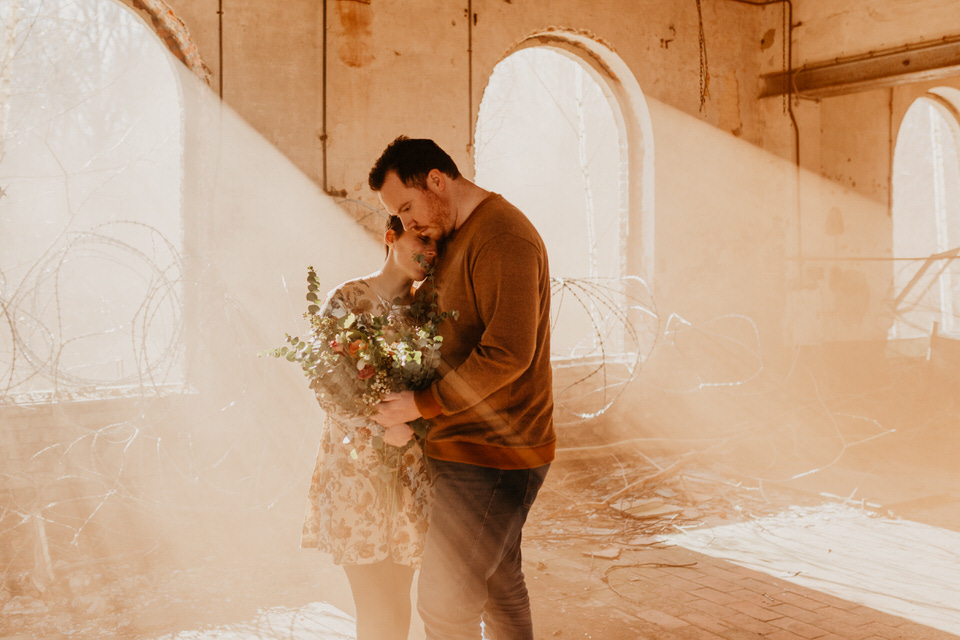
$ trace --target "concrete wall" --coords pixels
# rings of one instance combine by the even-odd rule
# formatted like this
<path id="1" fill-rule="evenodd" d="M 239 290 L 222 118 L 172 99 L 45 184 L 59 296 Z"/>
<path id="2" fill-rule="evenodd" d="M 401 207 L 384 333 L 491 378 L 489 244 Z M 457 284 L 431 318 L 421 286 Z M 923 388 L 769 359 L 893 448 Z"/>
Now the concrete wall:
<path id="1" fill-rule="evenodd" d="M 760 320 L 765 345 L 879 338 L 888 322 L 877 299 L 887 293 L 886 270 L 852 273 L 850 264 L 825 266 L 815 261 L 889 256 L 889 185 L 893 134 L 905 107 L 895 105 L 890 89 L 792 104 L 797 132 L 781 98 L 757 99 L 761 75 L 783 69 L 784 3 L 761 7 L 731 1 L 703 3 L 700 17 L 695 3 L 631 2 L 515 2 L 493 0 L 453 3 L 437 0 L 401 3 L 354 0 L 298 1 L 284 3 L 232 2 L 219 13 L 218 1 L 167 3 L 184 22 L 213 75 L 211 85 L 236 112 L 315 183 L 340 196 L 375 209 L 378 201 L 364 186 L 369 165 L 386 143 L 399 133 L 435 138 L 470 176 L 473 127 L 486 80 L 496 63 L 534 34 L 555 30 L 580 33 L 599 43 L 625 63 L 650 106 L 655 150 L 655 267 L 643 276 L 654 279 L 661 310 L 710 318 L 725 313 L 746 313 Z M 792 59 L 795 66 L 950 36 L 958 27 L 950 1 L 856 3 L 807 0 L 793 3 Z M 832 315 L 831 299 L 853 286 L 868 304 L 845 320 Z M 802 195 L 789 165 L 797 156 L 795 136 L 799 139 Z M 828 214 L 835 220 L 839 208 L 844 231 L 823 233 Z M 853 211 L 834 202 L 855 196 L 866 198 Z M 802 321 L 784 318 L 797 306 L 808 312 Z M 702 136 L 710 136 L 715 143 L 704 153 Z M 701 83 L 709 93 L 701 109 Z M 820 311 L 809 315 L 811 301 Z M 849 284 L 864 277 L 866 285 Z"/>
<path id="2" fill-rule="evenodd" d="M 760 203 L 752 189 L 756 176 L 740 173 L 720 199 L 715 192 L 753 151 L 736 141 L 769 146 L 777 157 L 791 157 L 788 118 L 772 117 L 757 99 L 763 35 L 778 26 L 778 13 L 735 3 L 708 3 L 703 7 L 704 87 L 708 94 L 702 108 L 700 24 L 696 5 L 653 2 L 548 3 L 472 2 L 473 21 L 468 20 L 466 3 L 431 1 L 396 3 L 331 0 L 326 3 L 327 37 L 324 44 L 321 31 L 324 2 L 230 3 L 222 15 L 223 59 L 218 61 L 217 3 L 169 3 L 176 13 L 183 5 L 185 21 L 214 75 L 210 85 L 216 90 L 222 81 L 224 100 L 316 183 L 331 191 L 374 207 L 378 202 L 365 186 L 367 169 L 386 143 L 398 134 L 434 137 L 470 176 L 472 129 L 485 84 L 495 64 L 528 37 L 551 29 L 586 35 L 624 62 L 651 107 L 655 179 L 656 273 L 641 274 L 654 280 L 665 305 L 684 309 L 692 299 L 699 299 L 703 315 L 712 316 L 732 309 L 757 314 L 749 302 L 720 302 L 744 298 L 743 290 L 759 291 L 764 303 L 779 287 L 780 256 L 789 233 L 790 215 Z M 323 47 L 327 50 L 326 114 L 327 158 L 325 173 L 322 163 Z M 696 143 L 702 134 L 715 138 L 715 148 L 705 155 Z M 753 240 L 747 260 L 728 260 L 730 252 L 742 257 L 742 245 Z M 780 341 L 775 319 L 766 339 Z"/>
<path id="3" fill-rule="evenodd" d="M 183 20 L 212 74 L 210 87 L 232 109 L 310 181 L 333 194 L 349 210 L 371 211 L 378 202 L 365 186 L 367 170 L 384 145 L 399 133 L 435 138 L 470 176 L 473 129 L 487 77 L 500 60 L 535 37 L 540 45 L 556 42 L 599 71 L 616 90 L 634 82 L 642 97 L 649 130 L 637 138 L 654 158 L 647 174 L 631 174 L 647 201 L 632 203 L 628 265 L 651 283 L 661 326 L 646 372 L 682 371 L 703 379 L 674 360 L 677 344 L 668 322 L 700 329 L 743 348 L 734 357 L 699 354 L 699 365 L 724 371 L 717 381 L 752 379 L 754 373 L 789 375 L 807 349 L 814 348 L 843 377 L 864 362 L 882 362 L 890 322 L 891 271 L 890 168 L 898 120 L 924 85 L 869 91 L 822 99 L 759 98 L 762 75 L 784 70 L 788 52 L 795 67 L 955 35 L 960 27 L 950 0 L 925 0 L 920 3 L 801 1 L 762 7 L 729 0 L 697 3 L 609 0 L 587 3 L 570 0 L 519 2 L 501 0 L 389 2 L 360 0 L 294 1 L 281 4 L 251 0 L 221 4 L 214 0 L 169 0 L 169 7 Z M 794 25 L 789 50 L 783 40 L 788 16 Z M 611 70 L 610 60 L 623 64 L 631 79 Z M 199 180 L 196 195 L 202 199 L 205 185 Z"/>

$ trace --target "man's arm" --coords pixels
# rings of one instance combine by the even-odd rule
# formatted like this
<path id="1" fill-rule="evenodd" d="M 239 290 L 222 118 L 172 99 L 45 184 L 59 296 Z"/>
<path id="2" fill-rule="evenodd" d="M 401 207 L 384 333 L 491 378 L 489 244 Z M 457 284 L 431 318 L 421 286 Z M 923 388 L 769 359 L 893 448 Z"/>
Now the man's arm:
<path id="1" fill-rule="evenodd" d="M 463 362 L 443 375 L 431 388 L 434 398 L 445 414 L 456 413 L 478 405 L 494 393 L 508 386 L 526 371 L 536 355 L 541 316 L 541 281 L 546 282 L 545 257 L 538 246 L 527 239 L 517 235 L 506 233 L 489 238 L 473 260 L 472 281 L 483 331 L 479 341 Z M 456 332 L 456 324 L 450 328 Z"/>
<path id="2" fill-rule="evenodd" d="M 528 368 L 536 353 L 541 311 L 541 295 L 540 286 L 546 259 L 535 244 L 517 235 L 503 234 L 488 241 L 475 258 L 473 281 L 481 321 L 484 327 L 479 343 L 459 366 L 447 372 L 428 389 L 418 393 L 406 391 L 386 396 L 372 419 L 384 426 L 413 420 L 417 418 L 456 413 L 480 404 L 493 393 L 512 383 Z"/>

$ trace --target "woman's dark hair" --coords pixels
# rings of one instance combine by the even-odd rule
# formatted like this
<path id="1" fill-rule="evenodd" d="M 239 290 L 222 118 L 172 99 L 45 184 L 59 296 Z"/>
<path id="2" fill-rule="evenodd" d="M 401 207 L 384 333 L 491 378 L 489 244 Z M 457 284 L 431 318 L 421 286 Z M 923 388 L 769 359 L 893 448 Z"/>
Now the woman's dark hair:
<path id="1" fill-rule="evenodd" d="M 414 186 L 426 190 L 426 177 L 431 170 L 437 169 L 449 177 L 455 179 L 460 177 L 460 173 L 452 158 L 433 141 L 428 139 L 412 139 L 401 135 L 387 146 L 369 173 L 368 184 L 373 191 L 381 191 L 388 172 L 395 171 L 403 184 L 409 187 Z"/>
<path id="2" fill-rule="evenodd" d="M 395 235 L 395 238 L 399 238 L 405 231 L 400 216 L 388 215 L 384 230 L 384 235 L 389 231 L 394 231 Z M 389 255 L 389 246 L 386 246 L 386 254 Z"/>
<path id="3" fill-rule="evenodd" d="M 398 237 L 405 231 L 400 217 L 395 215 L 388 215 L 387 218 L 384 229 L 385 233 L 391 230 L 395 232 Z"/>

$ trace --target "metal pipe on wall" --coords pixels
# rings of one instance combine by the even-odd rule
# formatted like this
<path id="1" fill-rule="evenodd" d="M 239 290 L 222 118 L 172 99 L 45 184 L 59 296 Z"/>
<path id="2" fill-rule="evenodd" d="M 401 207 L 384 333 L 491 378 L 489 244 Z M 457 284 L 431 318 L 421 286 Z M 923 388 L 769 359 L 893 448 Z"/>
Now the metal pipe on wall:
<path id="1" fill-rule="evenodd" d="M 800 184 L 801 173 L 800 148 L 800 137 L 799 128 L 793 108 L 793 100 L 794 92 L 792 82 L 789 82 L 785 93 L 786 101 L 786 108 L 792 127 L 794 135 L 794 157 L 796 176 L 796 230 L 798 277 L 802 277 L 803 257 L 802 207 Z M 786 47 L 785 66 L 785 74 L 789 79 L 792 75 L 792 40 L 794 24 L 793 19 L 793 8 L 791 0 L 730 0 L 738 3 L 763 7 L 775 4 L 785 4 L 787 10 L 786 23 L 782 35 Z"/>
<path id="2" fill-rule="evenodd" d="M 324 193 L 329 193 L 328 183 L 327 168 L 328 163 L 327 156 L 327 142 L 328 138 L 327 131 L 327 53 L 328 49 L 327 40 L 327 14 L 328 0 L 323 0 L 321 9 L 322 13 L 322 49 L 321 53 L 322 57 L 321 66 L 322 71 L 321 86 L 321 91 L 322 115 L 320 141 L 321 141 L 322 187 Z"/>
<path id="3" fill-rule="evenodd" d="M 466 149 L 468 156 L 472 158 L 473 154 L 473 142 L 474 138 L 473 125 L 473 109 L 472 88 L 473 84 L 472 63 L 472 55 L 473 51 L 472 46 L 473 27 L 475 23 L 475 17 L 472 10 L 472 0 L 467 0 L 467 8 L 468 38 L 467 46 L 468 64 L 468 126 L 467 131 L 468 139 Z"/>
<path id="4" fill-rule="evenodd" d="M 218 0 L 218 8 L 217 12 L 218 18 L 218 93 L 221 100 L 223 99 L 223 72 L 224 68 L 223 61 L 223 0 Z"/>

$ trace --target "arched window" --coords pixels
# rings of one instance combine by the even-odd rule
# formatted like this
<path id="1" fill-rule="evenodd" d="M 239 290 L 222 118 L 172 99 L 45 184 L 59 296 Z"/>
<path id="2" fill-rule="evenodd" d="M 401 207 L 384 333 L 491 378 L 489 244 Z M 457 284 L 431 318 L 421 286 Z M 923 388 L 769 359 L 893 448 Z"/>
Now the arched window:
<path id="1" fill-rule="evenodd" d="M 502 194 L 527 214 L 543 236 L 550 256 L 552 276 L 561 281 L 577 280 L 583 288 L 575 300 L 569 291 L 555 292 L 555 313 L 559 302 L 566 305 L 552 336 L 554 359 L 597 357 L 601 349 L 598 340 L 607 339 L 601 350 L 609 355 L 623 350 L 622 332 L 593 326 L 611 317 L 604 303 L 624 309 L 622 279 L 626 274 L 626 242 L 629 229 L 628 157 L 624 120 L 615 99 L 596 72 L 576 56 L 561 48 L 541 46 L 520 49 L 500 62 L 491 75 L 480 106 L 475 137 L 476 181 Z"/>
<path id="2" fill-rule="evenodd" d="M 551 29 L 528 37 L 493 69 L 480 104 L 475 135 L 475 179 L 481 186 L 499 192 L 525 212 L 543 236 L 549 252 L 553 294 L 551 351 L 558 425 L 601 416 L 628 385 L 651 350 L 660 329 L 652 298 L 653 258 L 653 129 L 643 94 L 626 64 L 608 47 L 580 32 Z"/>
<path id="3" fill-rule="evenodd" d="M 560 277 L 621 277 L 625 272 L 621 241 L 626 231 L 626 199 L 622 189 L 622 127 L 601 87 L 582 63 L 554 48 L 538 47 L 519 50 L 498 64 L 490 78 L 479 112 L 475 145 L 476 180 L 482 184 L 494 186 L 531 218 L 548 245 L 552 260 L 552 272 Z"/>
<path id="4" fill-rule="evenodd" d="M 960 182 L 960 111 L 960 92 L 952 89 L 937 89 L 916 100 L 908 110 L 901 124 L 895 148 L 893 172 L 893 245 L 895 261 L 895 317 L 890 332 L 892 338 L 926 337 L 935 332 L 954 334 L 960 333 Z"/>
<path id="5" fill-rule="evenodd" d="M 111 0 L 13 0 L 0 5 L 0 22 L 6 27 L 0 37 L 0 357 L 0 402 L 44 401 L 121 395 L 182 384 L 180 257 L 182 244 L 181 193 L 183 119 L 179 84 L 165 48 L 149 27 L 128 8 Z"/>

